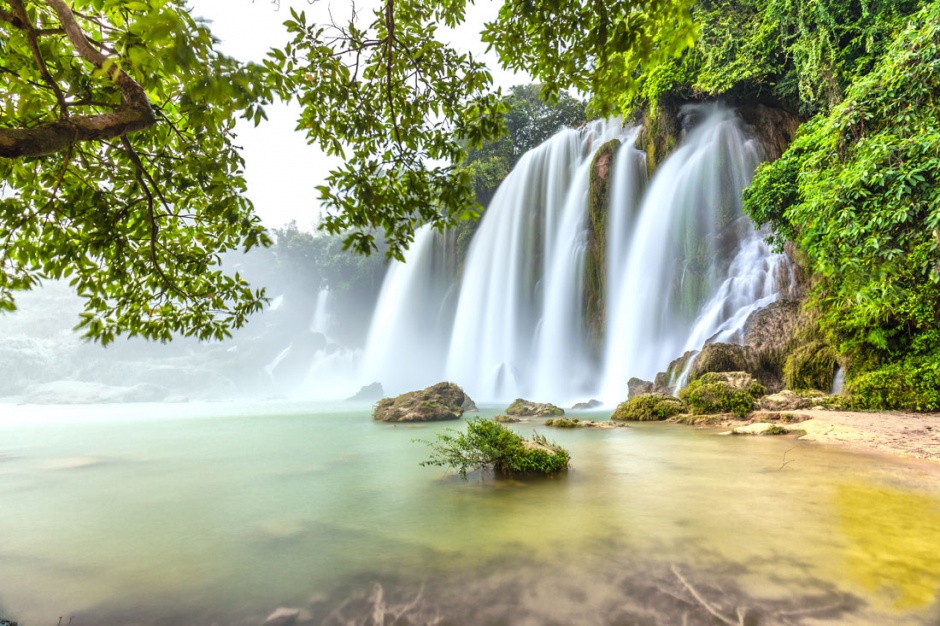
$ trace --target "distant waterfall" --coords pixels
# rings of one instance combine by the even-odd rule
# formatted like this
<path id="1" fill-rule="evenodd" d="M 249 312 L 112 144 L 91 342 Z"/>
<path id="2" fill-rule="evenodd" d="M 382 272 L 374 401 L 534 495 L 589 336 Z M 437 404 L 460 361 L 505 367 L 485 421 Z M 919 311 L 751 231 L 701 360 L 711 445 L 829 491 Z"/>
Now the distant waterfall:
<path id="1" fill-rule="evenodd" d="M 751 311 L 776 299 L 775 266 L 779 258 L 771 254 L 758 231 L 742 213 L 740 197 L 762 156 L 756 143 L 745 134 L 742 123 L 734 112 L 716 105 L 694 105 L 682 109 L 690 129 L 682 144 L 657 170 L 643 201 L 633 232 L 624 241 L 625 264 L 619 278 L 611 281 L 610 298 L 612 312 L 608 329 L 606 369 L 603 395 L 612 401 L 625 396 L 627 379 L 634 376 L 649 380 L 687 349 L 698 349 L 708 340 L 732 341 Z"/>
<path id="2" fill-rule="evenodd" d="M 611 403 L 624 398 L 628 377 L 651 378 L 687 349 L 697 349 L 710 340 L 738 341 L 746 315 L 776 298 L 775 267 L 777 261 L 741 210 L 740 197 L 762 155 L 734 112 L 716 105 L 697 105 L 683 108 L 686 133 L 678 149 L 661 164 L 652 180 L 648 182 L 645 154 L 634 147 L 638 129 L 624 129 L 619 120 L 594 122 L 579 130 L 566 129 L 523 156 L 497 190 L 470 245 L 458 286 L 453 269 L 443 265 L 449 258 L 446 238 L 427 230 L 420 231 L 404 263 L 392 263 L 375 312 L 364 359 L 361 382 L 381 381 L 388 393 L 398 393 L 447 379 L 459 383 L 478 401 L 502 401 L 520 396 L 559 403 L 600 395 Z M 587 348 L 584 289 L 590 168 L 595 150 L 614 137 L 623 142 L 612 163 L 606 247 L 606 336 L 602 357 Z"/>

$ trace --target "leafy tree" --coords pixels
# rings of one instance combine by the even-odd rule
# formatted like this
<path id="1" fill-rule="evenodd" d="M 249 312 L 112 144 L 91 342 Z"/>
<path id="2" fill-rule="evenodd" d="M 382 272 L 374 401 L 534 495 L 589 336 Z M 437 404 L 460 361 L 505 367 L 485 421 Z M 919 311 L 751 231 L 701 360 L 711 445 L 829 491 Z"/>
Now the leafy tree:
<path id="1" fill-rule="evenodd" d="M 270 101 L 272 90 L 258 67 L 242 65 L 216 52 L 208 29 L 191 18 L 180 0 L 121 2 L 110 0 L 75 1 L 75 13 L 61 0 L 8 0 L 0 3 L 0 175 L 0 309 L 14 309 L 14 291 L 31 288 L 43 278 L 67 278 L 86 302 L 78 328 L 105 344 L 123 332 L 167 341 L 176 331 L 204 338 L 225 336 L 264 304 L 264 291 L 252 290 L 238 274 L 227 276 L 218 269 L 221 252 L 269 243 L 244 194 L 245 184 L 232 130 L 237 117 L 262 118 L 261 104 Z"/>
<path id="2" fill-rule="evenodd" d="M 388 0 L 362 20 L 355 14 L 343 23 L 323 26 L 308 23 L 303 13 L 293 13 L 287 25 L 291 41 L 262 66 L 242 65 L 216 51 L 209 29 L 191 18 L 181 0 L 73 0 L 71 7 L 62 0 L 0 0 L 0 172 L 3 180 L 0 220 L 0 308 L 14 309 L 14 292 L 35 286 L 42 278 L 68 278 L 87 302 L 79 327 L 105 344 L 123 333 L 167 340 L 176 332 L 220 338 L 264 305 L 264 293 L 218 270 L 221 253 L 270 243 L 245 196 L 241 162 L 231 129 L 239 115 L 259 122 L 273 96 L 298 97 L 304 110 L 299 124 L 311 141 L 346 159 L 320 190 L 327 232 L 344 235 L 346 246 L 365 253 L 376 251 L 378 233 L 388 241 L 388 255 L 399 258 L 421 223 L 442 228 L 476 213 L 469 172 L 462 167 L 467 147 L 477 147 L 502 132 L 505 107 L 486 67 L 469 55 L 461 54 L 434 38 L 438 22 L 453 27 L 463 22 L 467 0 Z M 596 112 L 613 111 L 634 85 L 633 67 L 660 61 L 689 43 L 694 32 L 685 0 L 655 0 L 649 3 L 509 0 L 485 35 L 506 66 L 527 69 L 543 82 L 550 100 L 569 87 L 593 93 Z"/>
<path id="3" fill-rule="evenodd" d="M 541 85 L 532 84 L 513 87 L 505 100 L 507 110 L 504 116 L 505 133 L 498 138 L 470 151 L 467 159 L 477 200 L 484 205 L 490 200 L 494 191 L 524 153 L 542 143 L 564 127 L 578 126 L 586 121 L 586 103 L 563 92 L 552 103 L 542 97 Z"/>

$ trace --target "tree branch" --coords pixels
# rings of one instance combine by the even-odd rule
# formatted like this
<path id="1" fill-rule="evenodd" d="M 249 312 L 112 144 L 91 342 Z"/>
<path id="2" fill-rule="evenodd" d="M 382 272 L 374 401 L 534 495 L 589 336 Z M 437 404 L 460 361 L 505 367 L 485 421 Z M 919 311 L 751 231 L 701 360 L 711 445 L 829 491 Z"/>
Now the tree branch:
<path id="1" fill-rule="evenodd" d="M 154 124 L 156 120 L 151 105 L 143 88 L 115 64 L 108 72 L 110 78 L 122 93 L 122 104 L 113 112 L 62 119 L 32 128 L 0 129 L 0 157 L 13 158 L 44 156 L 63 150 L 79 142 L 123 137 L 132 132 L 142 130 Z M 97 69 L 102 69 L 110 59 L 91 45 L 78 24 L 70 9 L 63 0 L 46 0 L 47 4 L 55 11 L 67 37 L 78 54 Z"/>

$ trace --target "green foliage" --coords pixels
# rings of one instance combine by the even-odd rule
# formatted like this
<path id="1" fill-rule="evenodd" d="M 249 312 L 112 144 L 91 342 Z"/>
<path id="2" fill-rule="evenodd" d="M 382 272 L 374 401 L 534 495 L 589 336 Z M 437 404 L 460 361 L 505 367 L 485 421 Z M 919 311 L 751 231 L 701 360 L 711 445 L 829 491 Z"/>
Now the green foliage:
<path id="1" fill-rule="evenodd" d="M 116 66 L 134 77 L 157 113 L 154 125 L 131 136 L 72 144 L 67 150 L 40 157 L 0 160 L 0 309 L 15 309 L 14 291 L 33 288 L 43 279 L 68 279 L 86 302 L 78 327 L 87 336 L 107 344 L 123 333 L 167 341 L 177 332 L 202 338 L 222 338 L 264 305 L 264 291 L 252 290 L 240 274 L 226 275 L 219 269 L 221 253 L 270 243 L 244 194 L 243 164 L 232 130 L 238 117 L 260 121 L 273 91 L 258 66 L 244 66 L 216 52 L 210 31 L 191 17 L 180 0 L 155 0 L 133 3 L 104 0 L 74 2 L 78 25 L 112 55 L 102 71 L 81 59 L 61 30 L 59 19 L 47 3 L 27 0 L 23 7 L 33 28 L 50 30 L 36 39 L 45 72 L 37 63 L 28 28 L 0 18 L 0 129 L 40 130 L 64 117 L 94 116 L 113 112 L 122 101 L 122 92 L 112 78 Z"/>
<path id="2" fill-rule="evenodd" d="M 498 185 L 513 168 L 524 153 L 544 142 L 564 127 L 576 127 L 586 122 L 586 104 L 562 91 L 552 103 L 543 99 L 541 85 L 530 84 L 513 87 L 504 101 L 508 109 L 504 116 L 505 133 L 495 140 L 485 142 L 482 146 L 470 150 L 467 162 L 473 178 L 473 184 L 477 199 L 484 205 L 490 200 Z"/>
<path id="3" fill-rule="evenodd" d="M 377 249 L 375 231 L 383 230 L 390 256 L 401 260 L 418 224 L 431 224 L 440 230 L 476 216 L 469 172 L 460 165 L 467 157 L 466 146 L 477 147 L 502 133 L 505 107 L 499 92 L 490 91 L 491 73 L 482 63 L 435 39 L 439 22 L 453 27 L 463 22 L 465 2 L 450 0 L 423 1 L 399 0 L 376 8 L 364 25 L 355 12 L 344 25 L 326 27 L 308 23 L 304 13 L 294 13 L 285 24 L 292 39 L 283 50 L 274 50 L 267 66 L 277 73 L 281 93 L 297 94 L 303 109 L 299 125 L 310 142 L 318 145 L 327 153 L 344 157 L 344 164 L 327 176 L 326 184 L 318 188 L 326 214 L 321 226 L 332 234 L 344 234 L 346 246 L 367 255 Z"/>
<path id="4" fill-rule="evenodd" d="M 907 16 L 921 5 L 917 0 L 823 0 L 814 2 L 785 0 L 700 0 L 692 9 L 693 19 L 701 26 L 697 44 L 680 58 L 669 59 L 640 76 L 640 99 L 654 108 L 663 100 L 721 96 L 773 103 L 804 115 L 826 110 L 841 101 L 846 89 L 853 81 L 869 72 Z"/>
<path id="5" fill-rule="evenodd" d="M 940 115 L 936 94 L 940 91 L 940 2 L 928 4 L 882 55 L 870 74 L 854 82 L 840 106 L 806 124 L 791 149 L 779 160 L 762 168 L 745 195 L 745 209 L 758 223 L 770 224 L 779 239 L 792 238 L 806 259 L 815 279 L 810 304 L 823 313 L 819 323 L 829 341 L 847 358 L 849 382 L 867 372 L 883 371 L 888 364 L 937 354 L 940 344 Z M 922 403 L 914 394 L 911 406 Z"/>
<path id="6" fill-rule="evenodd" d="M 464 480 L 469 472 L 480 470 L 492 470 L 497 474 L 505 475 L 522 474 L 539 474 L 550 475 L 566 469 L 569 463 L 569 452 L 537 434 L 527 443 L 523 438 L 497 422 L 477 417 L 467 421 L 467 432 L 459 432 L 449 429 L 438 434 L 435 442 L 424 442 L 432 448 L 431 458 L 421 463 L 422 466 L 448 467 L 455 469 Z"/>
<path id="7" fill-rule="evenodd" d="M 686 402 L 693 414 L 732 413 L 742 417 L 757 408 L 756 400 L 766 393 L 766 388 L 758 382 L 750 382 L 746 389 L 740 389 L 730 384 L 721 373 L 707 373 L 691 382 L 679 392 L 680 398 Z"/>
<path id="8" fill-rule="evenodd" d="M 630 398 L 617 406 L 610 419 L 625 421 L 655 421 L 668 419 L 685 411 L 685 404 L 680 400 L 673 397 L 656 394 L 645 394 Z"/>
<path id="9" fill-rule="evenodd" d="M 899 362 L 886 364 L 879 368 L 855 377 L 847 387 L 847 405 L 852 408 L 869 409 L 903 409 L 921 411 L 940 411 L 940 353 L 934 353 L 910 357 Z"/>
<path id="10" fill-rule="evenodd" d="M 487 25 L 483 38 L 498 52 L 502 64 L 509 69 L 528 72 L 543 84 L 544 94 L 552 101 L 566 88 L 591 94 L 590 111 L 600 116 L 625 110 L 636 91 L 636 72 L 662 64 L 694 42 L 696 27 L 691 17 L 688 0 L 652 0 L 643 4 L 621 0 L 588 3 L 575 0 L 536 2 L 529 0 L 505 0 L 495 22 Z"/>
<path id="11" fill-rule="evenodd" d="M 818 341 L 812 341 L 796 347 L 788 356 L 783 369 L 785 387 L 792 390 L 819 390 L 824 391 L 830 389 L 838 365 L 835 352 L 828 344 Z"/>

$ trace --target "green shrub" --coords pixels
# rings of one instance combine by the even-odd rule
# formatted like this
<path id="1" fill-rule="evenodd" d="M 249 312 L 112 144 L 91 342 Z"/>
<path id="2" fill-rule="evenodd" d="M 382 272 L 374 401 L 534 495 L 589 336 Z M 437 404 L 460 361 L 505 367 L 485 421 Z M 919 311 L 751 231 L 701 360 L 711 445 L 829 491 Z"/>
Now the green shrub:
<path id="1" fill-rule="evenodd" d="M 871 409 L 903 409 L 919 411 L 940 411 L 940 353 L 923 356 L 909 358 L 901 362 L 889 364 L 853 379 L 848 385 L 848 396 L 844 402 L 852 408 Z"/>
<path id="2" fill-rule="evenodd" d="M 765 394 L 766 390 L 763 385 L 755 381 L 750 382 L 745 389 L 739 389 L 728 382 L 724 375 L 717 373 L 708 373 L 693 381 L 679 392 L 680 398 L 687 402 L 693 414 L 732 413 L 739 416 L 743 416 L 757 408 L 756 399 Z"/>
<path id="3" fill-rule="evenodd" d="M 682 401 L 673 397 L 656 394 L 646 394 L 635 396 L 617 406 L 610 419 L 625 421 L 653 421 L 664 420 L 683 412 L 684 408 Z"/>
<path id="4" fill-rule="evenodd" d="M 519 474 L 553 474 L 568 468 L 570 457 L 568 451 L 536 434 L 529 442 L 499 423 L 478 417 L 467 421 L 467 431 L 462 433 L 449 429 L 438 434 L 436 442 L 424 442 L 432 448 L 431 458 L 421 463 L 422 466 L 450 467 L 456 470 L 462 478 L 466 479 L 468 471 L 492 469 L 496 474 L 508 475 Z"/>

